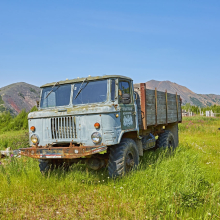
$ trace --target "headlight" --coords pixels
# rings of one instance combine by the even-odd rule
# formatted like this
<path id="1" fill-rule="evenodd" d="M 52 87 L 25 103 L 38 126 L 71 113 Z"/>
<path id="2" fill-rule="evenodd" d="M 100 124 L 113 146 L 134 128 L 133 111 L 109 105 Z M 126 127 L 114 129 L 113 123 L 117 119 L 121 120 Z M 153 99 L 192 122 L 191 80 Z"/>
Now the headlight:
<path id="1" fill-rule="evenodd" d="M 34 134 L 34 135 L 31 136 L 31 140 L 34 144 L 38 143 L 39 139 L 38 141 L 38 136 Z"/>
<path id="2" fill-rule="evenodd" d="M 91 138 L 93 142 L 93 143 L 97 144 L 101 142 L 102 138 L 101 139 L 101 134 L 97 132 L 94 132 L 91 136 Z"/>

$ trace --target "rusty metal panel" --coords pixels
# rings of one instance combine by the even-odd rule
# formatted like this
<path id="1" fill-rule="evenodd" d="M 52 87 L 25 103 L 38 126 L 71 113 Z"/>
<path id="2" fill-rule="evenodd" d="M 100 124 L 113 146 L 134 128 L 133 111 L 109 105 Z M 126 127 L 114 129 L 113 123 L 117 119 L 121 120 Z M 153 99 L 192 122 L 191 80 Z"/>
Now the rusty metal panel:
<path id="1" fill-rule="evenodd" d="M 146 101 L 146 84 L 144 83 L 140 83 L 141 99 L 141 105 L 142 121 L 143 129 L 146 130 L 147 128 L 147 116 Z"/>
<path id="2" fill-rule="evenodd" d="M 83 146 L 77 147 L 73 145 L 70 145 L 70 147 L 57 147 L 41 148 L 33 147 L 29 148 L 25 148 L 19 149 L 21 155 L 39 159 L 59 159 L 57 158 L 64 159 L 71 159 L 78 158 L 94 154 L 102 152 L 108 149 L 106 148 L 108 147 L 100 145 L 98 146 Z"/>

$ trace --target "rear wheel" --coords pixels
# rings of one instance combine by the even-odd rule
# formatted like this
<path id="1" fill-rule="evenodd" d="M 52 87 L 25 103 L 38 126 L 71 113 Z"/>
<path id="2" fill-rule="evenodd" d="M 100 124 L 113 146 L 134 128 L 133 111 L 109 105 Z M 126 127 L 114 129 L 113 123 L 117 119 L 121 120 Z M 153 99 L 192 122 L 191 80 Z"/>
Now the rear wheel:
<path id="1" fill-rule="evenodd" d="M 174 150 L 176 147 L 174 139 L 174 136 L 171 131 L 167 130 L 165 130 L 164 133 L 160 134 L 159 136 L 156 144 L 158 148 L 162 148 L 167 149 Z"/>
<path id="2" fill-rule="evenodd" d="M 69 169 L 69 163 L 67 163 L 63 160 L 59 160 L 53 159 L 54 160 L 43 159 L 39 159 L 39 164 L 40 172 L 43 174 L 47 173 L 48 171 L 52 171 L 56 169 L 60 168 L 66 171 Z"/>
<path id="3" fill-rule="evenodd" d="M 115 177 L 123 176 L 126 172 L 127 173 L 136 167 L 139 163 L 139 156 L 137 147 L 135 142 L 131 139 L 125 138 L 126 139 L 122 139 L 121 143 L 117 145 L 110 148 L 109 164 L 108 165 L 109 176 L 114 178 Z"/>

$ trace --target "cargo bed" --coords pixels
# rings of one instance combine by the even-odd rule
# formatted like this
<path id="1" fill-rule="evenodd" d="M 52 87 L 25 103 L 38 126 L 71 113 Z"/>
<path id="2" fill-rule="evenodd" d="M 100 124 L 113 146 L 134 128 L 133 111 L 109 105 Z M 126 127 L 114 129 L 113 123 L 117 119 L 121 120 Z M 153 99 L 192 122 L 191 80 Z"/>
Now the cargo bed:
<path id="1" fill-rule="evenodd" d="M 147 129 L 148 126 L 167 125 L 169 124 L 178 122 L 178 123 L 182 121 L 181 100 L 180 95 L 175 94 L 167 93 L 167 91 L 163 92 L 159 91 L 155 88 L 155 90 L 151 90 L 146 88 L 146 84 L 145 83 L 142 83 L 138 84 L 134 84 L 134 90 L 136 94 L 136 99 L 138 114 L 138 121 L 140 129 Z"/>

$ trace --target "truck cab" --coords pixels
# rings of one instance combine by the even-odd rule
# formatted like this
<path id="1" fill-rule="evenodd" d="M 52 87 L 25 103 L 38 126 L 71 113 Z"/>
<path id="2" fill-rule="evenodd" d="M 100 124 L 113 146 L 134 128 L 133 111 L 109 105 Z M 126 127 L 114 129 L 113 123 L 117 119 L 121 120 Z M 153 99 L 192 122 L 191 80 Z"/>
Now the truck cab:
<path id="1" fill-rule="evenodd" d="M 135 111 L 135 103 L 133 95 L 133 82 L 130 78 L 119 76 L 105 76 L 101 77 L 92 77 L 62 81 L 58 83 L 52 83 L 42 86 L 39 111 L 30 113 L 28 117 L 30 132 L 30 145 L 33 146 L 39 145 L 37 147 L 56 146 L 60 145 L 68 147 L 71 143 L 76 146 L 88 146 L 93 147 L 114 145 L 119 143 L 123 133 L 133 130 L 133 131 L 137 130 L 136 116 Z M 35 131 L 31 131 L 31 127 L 35 127 Z M 125 95 L 127 95 L 125 99 L 123 99 Z M 126 101 L 126 105 L 122 103 Z"/>

